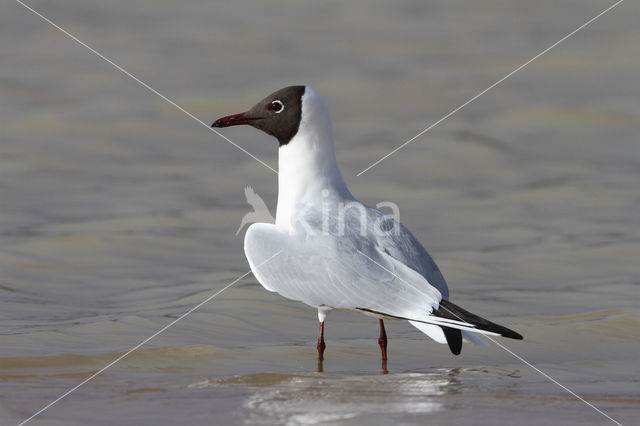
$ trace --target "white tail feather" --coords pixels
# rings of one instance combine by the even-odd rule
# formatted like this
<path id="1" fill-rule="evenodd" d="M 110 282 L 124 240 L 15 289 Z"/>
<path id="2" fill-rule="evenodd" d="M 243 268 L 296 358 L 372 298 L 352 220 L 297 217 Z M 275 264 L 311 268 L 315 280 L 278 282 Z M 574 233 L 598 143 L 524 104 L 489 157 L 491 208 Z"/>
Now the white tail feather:
<path id="1" fill-rule="evenodd" d="M 409 321 L 409 323 L 434 340 L 439 343 L 443 344 L 447 344 L 446 338 L 443 331 L 439 326 L 413 321 Z"/>

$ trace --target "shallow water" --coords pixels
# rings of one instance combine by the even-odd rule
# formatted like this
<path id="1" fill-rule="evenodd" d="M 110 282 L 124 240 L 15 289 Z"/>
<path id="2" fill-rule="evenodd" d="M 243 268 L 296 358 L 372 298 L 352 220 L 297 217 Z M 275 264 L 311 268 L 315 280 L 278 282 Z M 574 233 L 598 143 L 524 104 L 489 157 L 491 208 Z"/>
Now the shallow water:
<path id="1" fill-rule="evenodd" d="M 523 342 L 498 341 L 623 424 L 635 424 L 640 414 L 638 391 L 640 248 L 640 158 L 639 135 L 640 7 L 631 1 L 625 3 L 362 176 L 355 174 L 610 5 L 600 2 L 382 2 L 232 3 L 123 1 L 91 3 L 74 1 L 28 3 L 206 122 L 242 110 L 271 91 L 291 83 L 308 83 L 328 101 L 333 118 L 340 166 L 354 194 L 369 205 L 391 200 L 400 207 L 401 219 L 433 255 L 446 276 L 455 303 L 524 334 Z M 8 2 L 0 18 L 0 319 L 0 424 L 17 424 L 247 271 L 238 226 L 248 208 L 243 187 L 252 185 L 274 211 L 277 186 L 276 175 L 18 5 Z M 315 350 L 316 316 L 312 309 L 264 291 L 250 275 L 31 421 L 49 425 L 102 424 L 546 424 L 609 424 L 605 418 L 493 343 L 486 347 L 466 345 L 458 358 L 401 321 L 388 323 L 390 360 L 384 369 L 379 359 L 376 320 L 352 313 L 333 312 L 328 319 L 326 360 L 319 373 Z M 224 134 L 275 168 L 276 143 L 253 129 L 226 129 Z"/>

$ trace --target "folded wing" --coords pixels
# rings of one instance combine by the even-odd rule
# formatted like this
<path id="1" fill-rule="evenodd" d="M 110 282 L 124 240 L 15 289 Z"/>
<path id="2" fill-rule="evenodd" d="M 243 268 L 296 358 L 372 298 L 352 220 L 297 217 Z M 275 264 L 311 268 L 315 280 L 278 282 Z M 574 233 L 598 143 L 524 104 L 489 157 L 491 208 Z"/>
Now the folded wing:
<path id="1" fill-rule="evenodd" d="M 301 236 L 291 235 L 272 224 L 254 224 L 247 231 L 245 238 L 245 252 L 255 276 L 266 289 L 277 292 L 285 297 L 303 302 L 312 306 L 324 306 L 341 309 L 357 309 L 380 313 L 389 316 L 426 320 L 432 310 L 438 308 L 442 295 L 420 274 L 389 255 L 372 239 L 337 238 L 330 235 Z M 272 260 L 259 268 L 254 267 L 278 252 L 282 252 Z"/>

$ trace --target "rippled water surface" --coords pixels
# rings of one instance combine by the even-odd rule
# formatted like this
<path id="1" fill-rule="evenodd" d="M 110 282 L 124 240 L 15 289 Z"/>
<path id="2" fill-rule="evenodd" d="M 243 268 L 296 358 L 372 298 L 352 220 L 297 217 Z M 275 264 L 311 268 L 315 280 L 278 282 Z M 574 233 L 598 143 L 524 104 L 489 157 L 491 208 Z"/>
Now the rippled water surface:
<path id="1" fill-rule="evenodd" d="M 638 357 L 640 353 L 640 112 L 640 36 L 638 3 L 627 1 L 360 177 L 357 173 L 610 5 L 601 1 L 525 2 L 465 1 L 331 2 L 184 2 L 41 0 L 28 3 L 208 124 L 220 116 L 243 111 L 267 93 L 291 83 L 309 84 L 327 100 L 333 118 L 339 162 L 351 191 L 368 205 L 390 200 L 399 206 L 402 220 L 426 246 L 444 271 L 455 303 L 523 333 L 525 341 L 498 341 L 623 424 L 637 424 L 640 412 Z M 16 425 L 247 271 L 238 225 L 249 209 L 243 189 L 250 184 L 274 211 L 278 176 L 16 3 L 7 2 L 0 17 L 0 382 L 0 424 Z M 494 343 L 484 348 L 466 345 L 458 358 L 405 323 L 388 323 L 390 361 L 384 367 L 379 360 L 376 320 L 352 313 L 333 312 L 328 319 L 326 361 L 319 372 L 315 349 L 317 319 L 314 310 L 262 290 L 251 274 L 29 422 L 52 425 L 172 424 L 457 424 L 608 424 L 612 423 Z M 250 128 L 233 128 L 223 133 L 271 166 L 277 166 L 276 142 Z"/>

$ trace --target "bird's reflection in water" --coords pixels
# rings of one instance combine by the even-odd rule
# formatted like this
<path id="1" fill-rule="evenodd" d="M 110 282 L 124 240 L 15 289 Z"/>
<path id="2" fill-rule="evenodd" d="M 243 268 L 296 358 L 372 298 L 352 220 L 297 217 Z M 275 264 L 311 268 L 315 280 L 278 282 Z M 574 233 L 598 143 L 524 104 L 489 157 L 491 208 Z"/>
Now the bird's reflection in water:
<path id="1" fill-rule="evenodd" d="M 319 376 L 291 375 L 269 386 L 256 386 L 252 388 L 253 393 L 245 402 L 245 407 L 249 410 L 247 424 L 265 424 L 313 424 L 351 420 L 361 417 L 364 421 L 378 415 L 396 417 L 422 415 L 443 409 L 443 395 L 448 394 L 452 378 L 448 371 L 436 373 L 388 373 L 387 364 L 382 362 L 382 374 L 346 375 L 335 373 L 326 373 Z M 323 372 L 323 363 L 318 361 L 318 371 Z"/>
<path id="2" fill-rule="evenodd" d="M 381 360 L 381 372 L 383 375 L 389 373 L 387 366 L 387 361 L 388 360 L 385 359 Z M 323 359 L 319 358 L 318 357 L 317 364 L 317 372 L 319 373 L 323 373 L 324 371 L 323 363 Z"/>
<path id="3" fill-rule="evenodd" d="M 388 374 L 389 372 L 387 368 L 387 360 L 382 360 L 381 363 L 381 373 L 384 374 Z M 317 364 L 317 372 L 320 373 L 324 372 L 323 364 L 323 360 L 322 359 L 318 359 Z"/>

